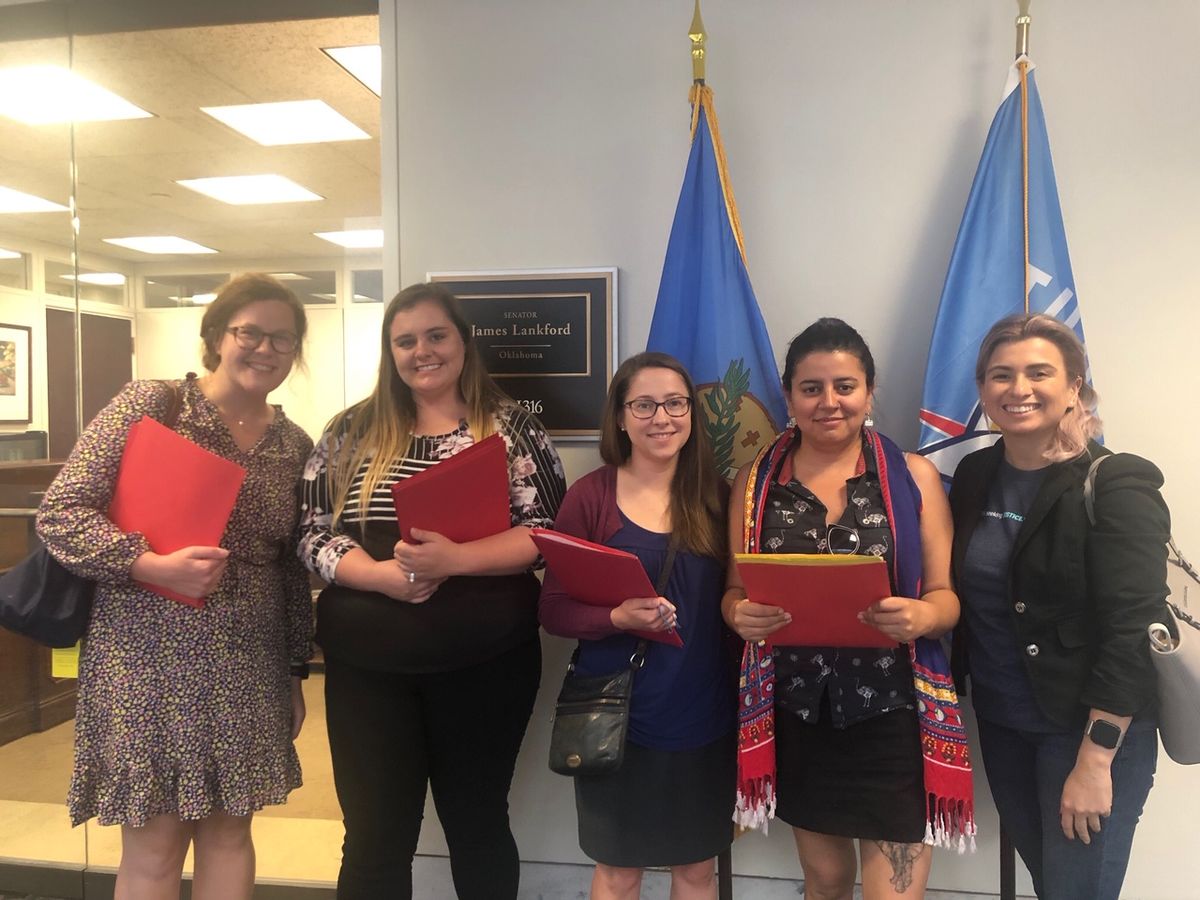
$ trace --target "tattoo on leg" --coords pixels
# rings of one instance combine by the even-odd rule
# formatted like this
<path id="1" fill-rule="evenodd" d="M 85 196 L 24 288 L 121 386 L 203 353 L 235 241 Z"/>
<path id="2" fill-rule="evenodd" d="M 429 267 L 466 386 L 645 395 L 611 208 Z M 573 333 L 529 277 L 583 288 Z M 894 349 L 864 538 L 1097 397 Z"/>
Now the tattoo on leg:
<path id="1" fill-rule="evenodd" d="M 890 881 L 896 893 L 904 893 L 912 884 L 914 863 L 920 856 L 924 849 L 924 843 L 904 843 L 885 841 L 874 841 L 876 845 L 891 865 L 893 874 Z"/>

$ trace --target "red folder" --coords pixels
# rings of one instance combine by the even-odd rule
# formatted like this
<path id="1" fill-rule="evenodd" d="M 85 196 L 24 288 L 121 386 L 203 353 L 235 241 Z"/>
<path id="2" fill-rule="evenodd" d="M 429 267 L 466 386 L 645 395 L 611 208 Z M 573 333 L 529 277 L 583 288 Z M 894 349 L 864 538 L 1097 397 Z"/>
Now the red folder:
<path id="1" fill-rule="evenodd" d="M 411 531 L 414 527 L 439 533 L 457 543 L 473 541 L 508 530 L 511 526 L 511 518 L 506 444 L 500 434 L 494 434 L 413 476 L 396 482 L 391 489 L 403 541 L 412 543 Z"/>
<path id="2" fill-rule="evenodd" d="M 632 554 L 558 532 L 533 527 L 531 531 L 534 542 L 546 563 L 568 594 L 578 601 L 596 606 L 615 608 L 629 598 L 658 596 L 638 558 Z M 664 631 L 633 631 L 638 637 L 682 648 L 683 642 L 676 629 Z"/>
<path id="3" fill-rule="evenodd" d="M 735 554 L 734 559 L 748 598 L 757 603 L 779 607 L 792 614 L 792 622 L 770 636 L 771 642 L 778 646 L 893 647 L 898 643 L 873 627 L 859 621 L 857 615 L 879 600 L 891 595 L 886 563 L 881 557 L 853 555 L 770 554 Z"/>
<path id="4" fill-rule="evenodd" d="M 144 417 L 130 427 L 107 517 L 124 531 L 143 533 L 155 553 L 166 554 L 190 546 L 219 546 L 246 473 L 244 467 L 208 451 L 152 418 Z M 203 598 L 186 597 L 162 586 L 142 584 L 145 588 L 168 598 L 199 608 L 204 606 Z"/>

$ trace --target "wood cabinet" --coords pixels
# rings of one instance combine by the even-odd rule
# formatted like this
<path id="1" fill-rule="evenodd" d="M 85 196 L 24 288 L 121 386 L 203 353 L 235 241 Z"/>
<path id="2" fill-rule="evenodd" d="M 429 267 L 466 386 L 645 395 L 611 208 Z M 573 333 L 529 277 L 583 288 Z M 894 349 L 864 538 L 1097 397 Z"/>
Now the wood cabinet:
<path id="1" fill-rule="evenodd" d="M 32 641 L 0 628 L 0 745 L 33 732 L 42 731 L 74 717 L 76 682 L 72 679 L 55 679 L 50 676 L 50 650 Z M 34 462 L 0 463 L 0 508 L 5 512 L 0 518 L 0 569 L 5 569 L 19 561 L 35 546 L 32 511 L 37 506 L 42 494 L 60 468 L 61 462 Z"/>

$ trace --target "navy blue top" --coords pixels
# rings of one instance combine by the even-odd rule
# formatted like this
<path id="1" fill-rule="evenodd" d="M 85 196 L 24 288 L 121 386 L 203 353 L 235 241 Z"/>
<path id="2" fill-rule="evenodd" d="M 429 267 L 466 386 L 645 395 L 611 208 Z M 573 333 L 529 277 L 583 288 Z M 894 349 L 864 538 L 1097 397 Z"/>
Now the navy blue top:
<path id="1" fill-rule="evenodd" d="M 1025 667 L 1012 618 L 1017 613 L 1010 598 L 1009 569 L 1013 548 L 1024 519 L 1038 492 L 1047 470 L 1020 470 L 1001 460 L 964 558 L 960 588 L 969 634 L 968 654 L 974 708 L 979 717 L 1010 728 L 1038 732 L 1052 732 L 1062 730 L 1040 711 Z"/>
<path id="2" fill-rule="evenodd" d="M 631 704 L 629 740 L 642 747 L 664 750 L 688 750 L 700 748 L 728 734 L 734 728 L 736 705 L 731 667 L 725 665 L 722 644 L 720 601 L 724 588 L 724 565 L 711 558 L 679 550 L 663 595 L 677 607 L 678 630 L 685 647 L 678 648 L 654 641 L 648 642 L 645 665 L 635 676 Z M 622 527 L 605 542 L 606 546 L 632 553 L 640 559 L 652 584 L 656 583 L 667 554 L 668 534 L 647 531 L 621 514 Z M 600 640 L 581 640 L 576 672 L 585 676 L 610 674 L 626 666 L 639 640 L 632 634 L 624 633 Z"/>

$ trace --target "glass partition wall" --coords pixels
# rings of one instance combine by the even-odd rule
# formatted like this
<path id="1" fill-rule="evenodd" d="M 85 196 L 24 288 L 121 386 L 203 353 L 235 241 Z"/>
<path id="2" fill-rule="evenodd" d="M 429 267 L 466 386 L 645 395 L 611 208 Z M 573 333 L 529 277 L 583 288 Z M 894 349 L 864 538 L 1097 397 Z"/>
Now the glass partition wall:
<path id="1" fill-rule="evenodd" d="M 200 369 L 199 320 L 221 283 L 239 272 L 266 272 L 287 283 L 307 306 L 310 338 L 302 365 L 272 397 L 314 438 L 330 416 L 372 388 L 382 307 L 378 73 L 353 73 L 337 61 L 339 48 L 378 44 L 376 15 L 148 30 L 0 42 L 0 467 L 10 467 L 0 480 L 4 567 L 27 552 L 31 508 L 78 433 L 78 421 L 86 422 L 131 378 L 177 378 Z M 64 803 L 72 762 L 74 684 L 69 654 L 62 654 L 52 676 L 50 651 L 0 630 L 0 891 L 51 897 L 109 897 L 120 852 L 119 828 L 90 823 L 71 829 Z M 320 665 L 305 686 L 308 717 L 297 745 L 305 781 L 284 806 L 266 808 L 254 817 L 258 878 L 269 896 L 302 896 L 335 880 L 342 836 L 324 725 Z M 56 121 L 22 120 L 4 105 L 6 79 L 19 76 L 26 92 L 56 91 L 66 110 Z M 49 118 L 49 99 L 25 104 Z"/>
<path id="2" fill-rule="evenodd" d="M 70 71 L 71 49 L 69 37 L 0 41 L 0 568 L 18 562 L 31 549 L 34 510 L 54 470 L 46 465 L 51 417 L 62 419 L 73 437 L 75 426 L 75 392 L 70 370 L 75 358 L 73 327 L 77 307 L 71 203 L 71 125 L 21 87 L 21 80 L 39 72 L 60 77 Z M 11 876 L 32 863 L 64 870 L 65 887 L 78 887 L 86 860 L 86 831 L 71 828 L 63 801 L 69 781 L 75 682 L 52 674 L 50 650 L 0 629 L 0 864 L 0 871 Z M 69 326 L 51 336 L 47 324 L 61 315 Z M 0 888 L 32 888 L 19 877 L 9 886 L 0 877 Z M 53 398 L 46 388 L 51 377 L 57 378 Z M 64 392 L 59 375 L 68 379 Z"/>

